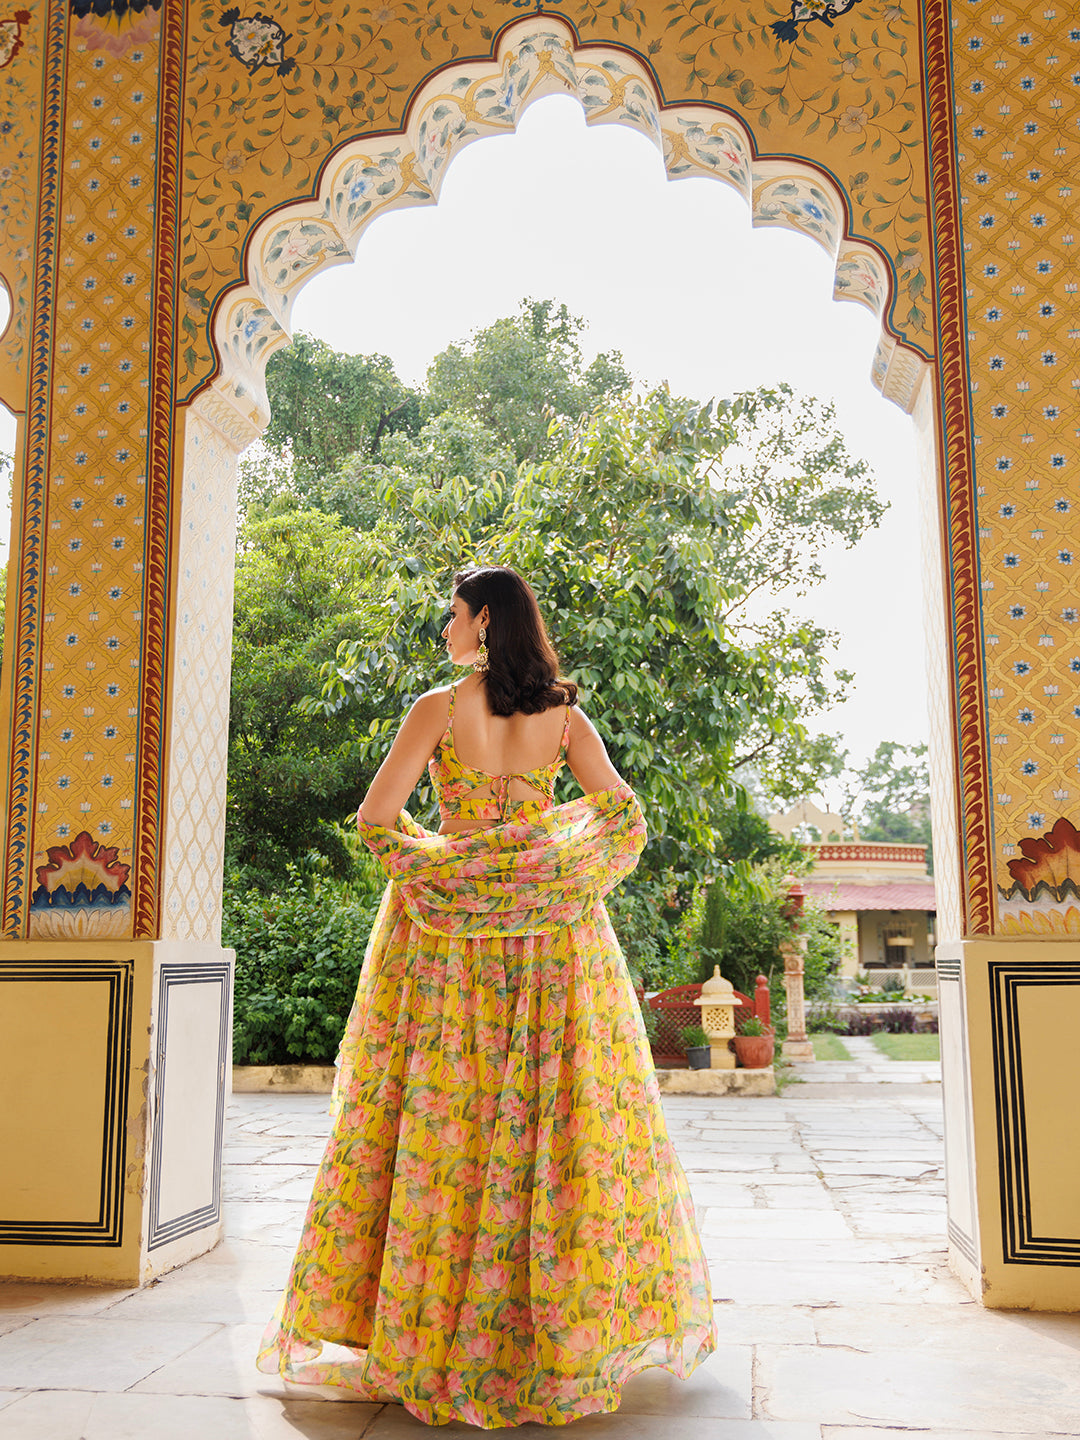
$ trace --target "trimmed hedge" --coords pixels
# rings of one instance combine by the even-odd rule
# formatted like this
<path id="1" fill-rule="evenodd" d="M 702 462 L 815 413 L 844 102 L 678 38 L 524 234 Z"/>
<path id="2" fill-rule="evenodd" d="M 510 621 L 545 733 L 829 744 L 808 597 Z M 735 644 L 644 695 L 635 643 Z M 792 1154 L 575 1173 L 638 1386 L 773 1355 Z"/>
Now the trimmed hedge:
<path id="1" fill-rule="evenodd" d="M 343 883 L 321 875 L 306 877 L 290 866 L 288 881 L 279 893 L 268 894 L 252 889 L 238 893 L 226 891 L 222 943 L 236 949 L 233 1062 L 240 1065 L 333 1064 L 355 993 L 370 933 L 379 903 L 380 877 L 367 866 L 358 881 Z"/>

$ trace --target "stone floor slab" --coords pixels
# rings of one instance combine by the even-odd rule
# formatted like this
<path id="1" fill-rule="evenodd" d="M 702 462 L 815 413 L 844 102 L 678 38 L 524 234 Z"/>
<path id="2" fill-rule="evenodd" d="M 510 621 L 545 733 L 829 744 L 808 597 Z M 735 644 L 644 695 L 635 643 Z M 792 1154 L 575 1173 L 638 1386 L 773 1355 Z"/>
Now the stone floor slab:
<path id="1" fill-rule="evenodd" d="M 885 1304 L 850 1305 L 812 1312 L 817 1338 L 823 1345 L 863 1349 L 893 1350 L 913 1357 L 923 1349 L 967 1355 L 974 1353 L 1019 1362 L 1035 1361 L 1080 1367 L 1080 1314 L 1031 1313 L 988 1310 L 973 1300 L 955 1305 L 926 1305 L 915 1314 L 908 1309 Z"/>
<path id="2" fill-rule="evenodd" d="M 36 1317 L 54 1314 L 92 1314 L 108 1310 L 125 1297 L 137 1292 L 127 1289 L 14 1281 L 0 1283 L 0 1315 L 7 1316 L 20 1314 Z"/>
<path id="3" fill-rule="evenodd" d="M 0 1339 L 0 1372 L 6 1384 L 14 1388 L 33 1389 L 51 1388 L 108 1392 L 127 1389 L 209 1337 L 222 1332 L 222 1327 L 207 1323 L 173 1322 L 143 1319 L 126 1321 L 111 1317 L 57 1315 L 39 1319 Z"/>
<path id="4" fill-rule="evenodd" d="M 1016 1440 L 1080 1435 L 1080 1317 L 1016 1315 L 984 1311 L 945 1268 L 941 1114 L 936 1086 L 860 1083 L 794 1087 L 782 1097 L 757 1100 L 676 1097 L 665 1104 L 670 1133 L 688 1174 L 712 1270 L 720 1351 L 687 1383 L 653 1370 L 628 1383 L 620 1413 L 578 1421 L 573 1434 L 606 1440 L 767 1440 L 896 1440 L 916 1434 L 935 1440 Z M 287 1394 L 279 1380 L 254 1371 L 254 1349 L 287 1274 L 327 1122 L 325 1097 L 246 1095 L 229 1105 L 228 1239 L 220 1248 L 139 1292 L 17 1285 L 0 1288 L 0 1385 L 0 1440 L 313 1440 L 399 1440 L 429 1431 L 402 1409 Z M 430 1432 L 440 1440 L 477 1436 L 471 1427 L 453 1426 Z M 545 1427 L 528 1426 L 503 1433 L 535 1438 Z"/>
<path id="5" fill-rule="evenodd" d="M 946 1219 L 944 1210 L 928 1213 L 916 1211 L 905 1211 L 874 1210 L 853 1216 L 850 1223 L 856 1234 L 870 1236 L 930 1237 L 940 1239 L 946 1234 Z"/>
<path id="6" fill-rule="evenodd" d="M 258 1289 L 247 1277 L 242 1283 L 227 1267 L 202 1267 L 197 1270 L 186 1268 L 171 1273 L 156 1283 L 120 1301 L 111 1313 L 122 1319 L 151 1318 L 178 1321 L 200 1321 L 229 1325 L 248 1323 L 264 1323 L 276 1305 L 287 1270 L 287 1263 L 283 1258 L 280 1268 L 281 1282 Z"/>
<path id="7" fill-rule="evenodd" d="M 1031 1440 L 1031 1432 L 1008 1432 L 981 1428 L 961 1430 L 917 1427 L 891 1428 L 853 1426 L 839 1426 L 827 1424 L 821 1428 L 823 1440 Z M 1046 1432 L 1042 1440 L 1072 1440 L 1080 1435 L 1080 1428 L 1065 1432 Z"/>
<path id="8" fill-rule="evenodd" d="M 133 1388 L 140 1393 L 176 1395 L 204 1395 L 242 1398 L 263 1395 L 286 1396 L 284 1381 L 273 1375 L 264 1375 L 255 1369 L 254 1360 L 259 1343 L 272 1309 L 261 1323 L 233 1325 L 203 1340 L 141 1380 Z"/>
<path id="9" fill-rule="evenodd" d="M 718 1419 L 752 1419 L 753 1384 L 752 1377 L 752 1352 L 750 1347 L 720 1344 L 715 1352 L 704 1361 L 689 1379 L 681 1380 L 668 1372 L 655 1368 L 631 1377 L 623 1387 L 620 1414 L 664 1416 L 681 1426 L 684 1419 L 707 1417 Z"/>
<path id="10" fill-rule="evenodd" d="M 748 1345 L 789 1343 L 794 1344 L 816 1344 L 818 1337 L 814 1318 L 818 1311 L 787 1306 L 757 1305 L 738 1305 L 722 1301 L 714 1304 L 714 1320 L 719 1341 L 723 1344 Z"/>
<path id="11" fill-rule="evenodd" d="M 713 1234 L 795 1240 L 849 1240 L 853 1234 L 851 1228 L 839 1212 L 831 1208 L 799 1211 L 771 1208 L 707 1210 L 701 1229 L 703 1238 Z"/>
<path id="12" fill-rule="evenodd" d="M 942 1352 L 925 1346 L 915 1353 L 892 1350 L 857 1351 L 846 1347 L 761 1347 L 756 1350 L 756 1376 L 768 1415 L 779 1420 L 811 1420 L 818 1423 L 880 1425 L 1015 1432 L 1035 1437 L 1075 1429 L 1080 1415 L 1080 1368 L 1072 1355 L 1068 1365 L 1052 1357 L 1018 1366 L 1002 1363 L 1002 1356 Z"/>
<path id="13" fill-rule="evenodd" d="M 861 1264 L 839 1261 L 825 1264 L 797 1265 L 745 1258 L 712 1266 L 713 1291 L 716 1298 L 724 1298 L 740 1305 L 826 1306 L 871 1303 L 884 1299 L 895 1305 L 922 1305 L 926 1303 L 962 1303 L 969 1297 L 961 1285 L 941 1267 L 912 1267 L 887 1263 Z"/>
<path id="14" fill-rule="evenodd" d="M 666 1427 L 652 1414 L 638 1415 L 621 1410 L 615 1414 L 586 1417 L 574 1423 L 572 1435 L 590 1440 L 657 1440 L 666 1432 L 681 1440 L 820 1440 L 820 1427 L 815 1424 L 787 1424 L 764 1420 L 719 1419 L 712 1417 L 680 1416 Z M 466 1424 L 452 1424 L 433 1430 L 397 1406 L 387 1406 L 363 1433 L 363 1440 L 418 1440 L 425 1435 L 437 1440 L 475 1440 L 484 1433 Z M 565 1437 L 568 1433 L 565 1427 L 550 1427 L 531 1424 L 497 1431 L 500 1440 L 538 1440 L 540 1436 Z"/>
<path id="15" fill-rule="evenodd" d="M 0 1411 L 0 1440 L 197 1440 L 313 1440 L 358 1440 L 383 1406 L 320 1401 L 243 1400 L 198 1396 L 166 1397 L 136 1394 L 93 1395 L 83 1392 L 43 1391 L 21 1397 L 19 1405 Z"/>

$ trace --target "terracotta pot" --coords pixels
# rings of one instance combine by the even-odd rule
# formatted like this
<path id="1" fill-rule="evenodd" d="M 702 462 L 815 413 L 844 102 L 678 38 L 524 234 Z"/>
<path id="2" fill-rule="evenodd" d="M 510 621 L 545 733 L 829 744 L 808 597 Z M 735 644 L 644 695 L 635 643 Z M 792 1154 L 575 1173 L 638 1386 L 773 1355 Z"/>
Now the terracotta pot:
<path id="1" fill-rule="evenodd" d="M 766 1068 L 773 1063 L 775 1039 L 773 1034 L 757 1036 L 737 1035 L 734 1039 L 734 1046 L 738 1064 L 744 1068 Z"/>
<path id="2" fill-rule="evenodd" d="M 711 1046 L 703 1046 L 687 1047 L 686 1054 L 689 1068 L 696 1069 L 705 1069 L 711 1067 Z"/>

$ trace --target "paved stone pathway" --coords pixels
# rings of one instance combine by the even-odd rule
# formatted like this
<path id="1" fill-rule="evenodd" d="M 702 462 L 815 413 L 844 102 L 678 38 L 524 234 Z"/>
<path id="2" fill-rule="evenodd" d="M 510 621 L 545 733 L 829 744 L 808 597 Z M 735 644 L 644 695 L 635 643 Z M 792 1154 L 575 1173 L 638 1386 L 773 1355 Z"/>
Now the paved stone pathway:
<path id="1" fill-rule="evenodd" d="M 895 1061 L 880 1051 L 869 1037 L 842 1036 L 842 1042 L 851 1057 L 849 1061 L 817 1062 L 811 1065 L 796 1064 L 793 1068 L 797 1078 L 808 1083 L 871 1084 L 901 1084 L 940 1083 L 941 1075 L 940 1061 Z"/>
<path id="2" fill-rule="evenodd" d="M 987 1312 L 950 1275 L 945 1265 L 940 1088 L 933 1081 L 904 1079 L 871 1080 L 875 1058 L 846 1081 L 824 1065 L 799 1067 L 802 1082 L 769 1099 L 671 1097 L 664 1107 L 693 1189 L 712 1272 L 720 1349 L 687 1383 L 653 1370 L 627 1384 L 619 1414 L 580 1421 L 571 1433 L 595 1440 L 1015 1440 L 1080 1435 L 1080 1317 Z M 432 1432 L 397 1407 L 296 1398 L 252 1367 L 256 1343 L 286 1272 L 327 1123 L 325 1097 L 241 1096 L 230 1105 L 226 1174 L 229 1239 L 218 1250 L 138 1293 L 27 1285 L 0 1286 L 0 1440 L 396 1440 L 430 1434 L 453 1440 L 479 1433 L 459 1425 Z M 564 1434 L 529 1425 L 507 1435 Z"/>

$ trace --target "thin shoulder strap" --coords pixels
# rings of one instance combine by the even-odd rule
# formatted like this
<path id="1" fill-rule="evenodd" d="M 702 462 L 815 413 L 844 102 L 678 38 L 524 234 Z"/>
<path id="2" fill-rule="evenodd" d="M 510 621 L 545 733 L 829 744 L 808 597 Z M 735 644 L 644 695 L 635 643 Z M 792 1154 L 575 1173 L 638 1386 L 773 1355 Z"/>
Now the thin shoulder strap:
<path id="1" fill-rule="evenodd" d="M 444 747 L 452 744 L 452 731 L 456 690 L 456 686 L 452 685 L 449 688 L 449 701 L 447 723 L 442 738 L 440 742 L 440 746 Z"/>
<path id="2" fill-rule="evenodd" d="M 565 757 L 568 745 L 570 728 L 571 714 L 571 707 L 568 703 L 566 707 L 566 716 L 562 736 L 560 757 Z"/>

